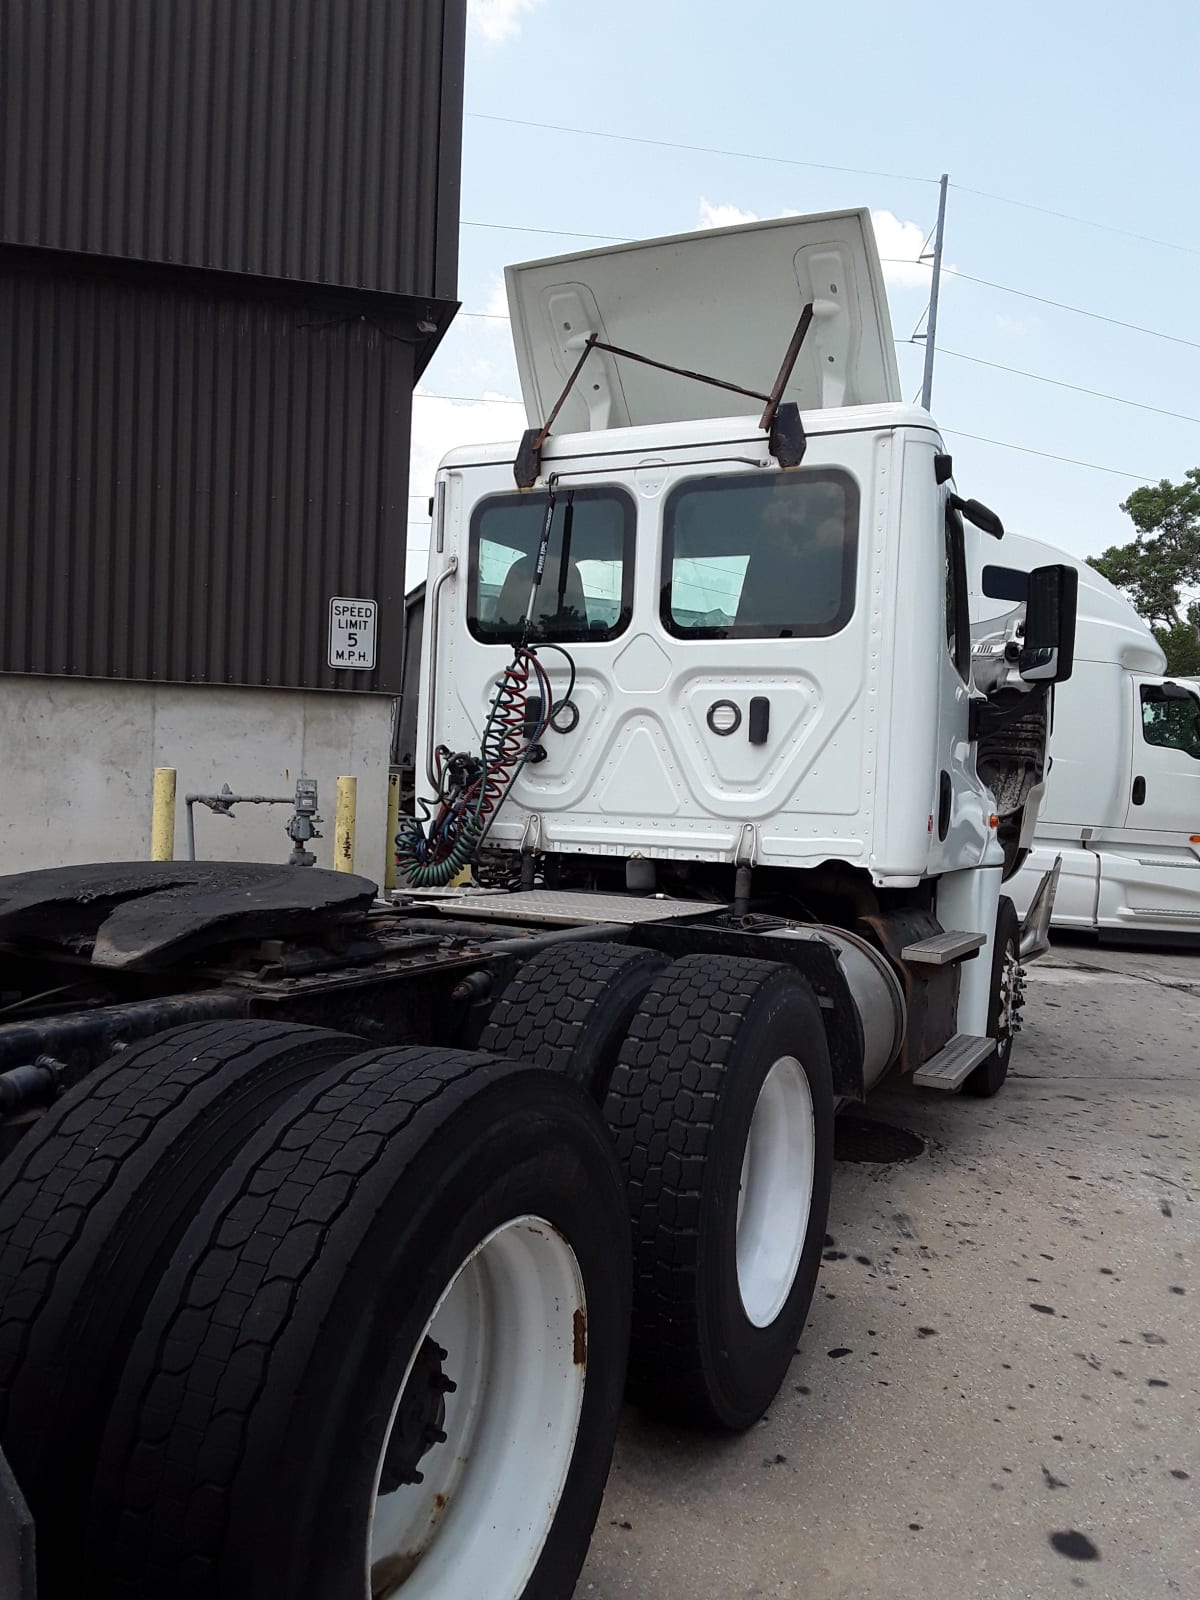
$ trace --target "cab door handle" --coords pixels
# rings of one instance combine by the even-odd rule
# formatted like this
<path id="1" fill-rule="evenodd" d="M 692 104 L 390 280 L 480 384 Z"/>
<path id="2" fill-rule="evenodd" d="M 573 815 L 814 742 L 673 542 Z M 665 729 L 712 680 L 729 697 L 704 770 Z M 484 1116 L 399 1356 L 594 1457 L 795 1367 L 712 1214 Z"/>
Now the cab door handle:
<path id="1" fill-rule="evenodd" d="M 1131 798 L 1133 804 L 1139 806 L 1144 803 L 1146 796 L 1146 781 L 1144 776 L 1138 776 L 1134 778 Z"/>

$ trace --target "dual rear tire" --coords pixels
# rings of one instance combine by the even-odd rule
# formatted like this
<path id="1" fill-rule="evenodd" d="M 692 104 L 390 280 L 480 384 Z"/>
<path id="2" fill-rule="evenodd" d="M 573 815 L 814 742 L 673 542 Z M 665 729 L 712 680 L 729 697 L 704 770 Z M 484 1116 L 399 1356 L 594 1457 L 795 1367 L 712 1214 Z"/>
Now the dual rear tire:
<path id="1" fill-rule="evenodd" d="M 234 1037 L 194 1028 L 127 1053 L 67 1096 L 5 1167 L 0 1219 L 7 1407 L 0 1435 L 38 1522 L 40 1600 L 248 1600 L 269 1594 L 444 1600 L 473 1593 L 505 1600 L 558 1600 L 573 1587 L 598 1513 L 621 1405 L 629 1324 L 628 1220 L 620 1174 L 604 1123 L 582 1090 L 557 1074 L 468 1052 L 420 1049 L 359 1052 L 358 1042 L 315 1030 L 237 1024 Z M 249 1069 L 246 1039 L 257 1032 L 259 1077 Z M 76 1319 L 48 1314 L 75 1295 Z"/>
<path id="2" fill-rule="evenodd" d="M 660 955 L 632 947 L 571 942 L 527 963 L 496 1004 L 482 1043 L 571 1071 L 601 1101 L 622 1168 L 631 1215 L 635 1291 L 628 1392 L 645 1407 L 687 1423 L 741 1430 L 760 1418 L 779 1388 L 805 1324 L 820 1264 L 832 1175 L 833 1109 L 830 1062 L 820 1009 L 805 979 L 783 964 L 725 956 L 691 956 L 669 963 Z"/>
<path id="3" fill-rule="evenodd" d="M 821 1013 L 802 978 L 777 964 L 713 956 L 677 961 L 620 946 L 574 945 L 526 964 L 521 995 L 500 997 L 485 1040 L 511 1057 L 423 1048 L 361 1051 L 356 1039 L 268 1022 L 193 1025 L 126 1052 L 66 1096 L 19 1148 L 0 1176 L 0 1436 L 38 1521 L 41 1600 L 248 1600 L 272 1592 L 351 1600 L 563 1600 L 581 1569 L 607 1477 L 626 1377 L 633 1397 L 684 1421 L 743 1429 L 771 1403 L 803 1327 L 816 1277 L 829 1197 L 833 1106 Z"/>

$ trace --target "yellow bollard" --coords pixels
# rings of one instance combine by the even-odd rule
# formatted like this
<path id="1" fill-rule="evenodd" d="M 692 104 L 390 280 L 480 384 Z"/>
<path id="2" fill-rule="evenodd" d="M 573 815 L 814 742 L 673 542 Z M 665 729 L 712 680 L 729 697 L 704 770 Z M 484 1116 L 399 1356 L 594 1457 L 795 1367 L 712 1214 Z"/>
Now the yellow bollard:
<path id="1" fill-rule="evenodd" d="M 154 770 L 150 859 L 156 861 L 169 861 L 174 859 L 174 841 L 176 798 L 176 769 L 162 767 Z"/>
<path id="2" fill-rule="evenodd" d="M 387 831 L 385 855 L 384 887 L 386 892 L 395 891 L 397 878 L 396 853 L 396 836 L 398 832 L 400 783 L 399 774 L 391 773 L 388 782 L 387 819 Z"/>
<path id="3" fill-rule="evenodd" d="M 334 867 L 337 871 L 353 873 L 354 869 L 356 823 L 356 801 L 357 779 L 351 776 L 340 776 L 337 781 L 334 853 Z"/>

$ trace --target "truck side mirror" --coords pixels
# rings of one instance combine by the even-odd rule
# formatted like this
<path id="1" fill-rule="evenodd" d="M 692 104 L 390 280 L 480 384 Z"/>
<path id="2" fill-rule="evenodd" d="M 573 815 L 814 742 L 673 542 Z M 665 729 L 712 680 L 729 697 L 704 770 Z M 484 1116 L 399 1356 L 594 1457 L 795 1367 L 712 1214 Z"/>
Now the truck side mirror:
<path id="1" fill-rule="evenodd" d="M 1059 683 L 1067 680 L 1072 674 L 1077 609 L 1078 573 L 1074 567 L 1063 565 L 1038 567 L 1030 573 L 1023 644 L 1019 659 L 1019 674 L 1025 682 Z"/>

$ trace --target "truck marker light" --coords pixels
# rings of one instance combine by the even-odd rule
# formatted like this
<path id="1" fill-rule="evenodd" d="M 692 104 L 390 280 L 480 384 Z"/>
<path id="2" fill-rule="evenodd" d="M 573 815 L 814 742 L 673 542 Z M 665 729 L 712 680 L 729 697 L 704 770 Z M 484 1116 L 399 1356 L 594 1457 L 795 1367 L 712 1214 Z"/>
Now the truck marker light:
<path id="1" fill-rule="evenodd" d="M 994 813 L 989 816 L 989 826 L 992 830 L 998 828 L 1000 818 Z"/>

